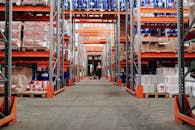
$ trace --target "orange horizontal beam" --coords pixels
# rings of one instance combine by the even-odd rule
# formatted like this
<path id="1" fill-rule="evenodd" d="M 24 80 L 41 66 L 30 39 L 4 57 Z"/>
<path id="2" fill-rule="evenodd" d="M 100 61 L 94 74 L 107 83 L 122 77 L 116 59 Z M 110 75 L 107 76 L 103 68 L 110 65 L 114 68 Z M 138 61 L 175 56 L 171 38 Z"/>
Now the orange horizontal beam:
<path id="1" fill-rule="evenodd" d="M 111 30 L 107 27 L 103 26 L 98 27 L 94 26 L 82 26 L 82 28 L 81 26 L 79 30 L 96 30 L 105 31 L 105 30 L 109 31 Z"/>
<path id="2" fill-rule="evenodd" d="M 140 12 L 143 13 L 177 13 L 177 12 L 176 8 L 140 8 Z M 188 8 L 184 8 L 183 11 L 185 13 L 189 13 L 189 9 Z"/>
<path id="3" fill-rule="evenodd" d="M 81 43 L 86 44 L 106 44 L 106 40 L 81 40 Z"/>
<path id="4" fill-rule="evenodd" d="M 12 57 L 44 57 L 49 58 L 50 54 L 50 52 L 49 51 L 37 52 L 17 52 L 13 51 L 12 53 Z M 4 52 L 0 52 L 0 57 L 4 57 Z"/>
<path id="5" fill-rule="evenodd" d="M 103 49 L 105 47 L 101 46 L 84 46 L 85 49 Z"/>
<path id="6" fill-rule="evenodd" d="M 87 52 L 88 55 L 101 55 L 103 53 L 97 52 Z"/>
<path id="7" fill-rule="evenodd" d="M 177 23 L 177 19 L 176 17 L 168 16 L 161 16 L 159 17 L 141 17 L 141 23 Z M 92 22 L 96 23 L 100 23 L 104 21 L 101 19 L 92 19 L 94 20 L 90 19 L 82 19 L 78 22 L 83 23 L 83 22 L 86 23 L 94 23 Z M 184 19 L 184 23 L 188 23 L 189 22 L 189 18 L 187 17 L 185 18 Z M 134 20 L 135 18 L 134 22 L 137 22 L 137 18 L 135 16 Z"/>
<path id="8" fill-rule="evenodd" d="M 98 37 L 105 37 L 103 36 L 107 37 L 111 34 L 107 33 L 107 34 L 100 33 L 79 33 L 81 37 L 89 36 Z"/>
<path id="9" fill-rule="evenodd" d="M 98 52 L 102 53 L 102 51 L 98 51 L 94 50 L 92 51 L 86 51 L 89 52 Z"/>
<path id="10" fill-rule="evenodd" d="M 122 65 L 126 65 L 126 61 L 121 61 L 120 64 Z M 150 62 L 146 61 L 142 61 L 142 64 L 148 64 Z M 128 65 L 130 65 L 130 62 L 128 62 Z M 137 61 L 136 64 L 138 64 Z"/>
<path id="11" fill-rule="evenodd" d="M 13 6 L 13 12 L 48 12 L 49 14 L 50 10 L 50 7 L 48 6 Z M 5 11 L 5 6 L 0 6 L 0 11 Z"/>
<path id="12" fill-rule="evenodd" d="M 69 40 L 70 36 L 64 36 L 65 41 L 66 40 Z"/>
<path id="13" fill-rule="evenodd" d="M 141 23 L 177 23 L 177 18 L 175 17 L 169 17 L 161 16 L 159 17 L 141 17 Z M 184 18 L 184 23 L 188 23 L 189 22 L 189 18 Z M 135 18 L 135 22 L 137 22 L 137 18 Z"/>
<path id="14" fill-rule="evenodd" d="M 163 52 L 159 53 L 153 52 L 144 52 L 146 53 L 141 53 L 141 57 L 144 58 L 148 59 L 148 58 L 152 59 L 150 58 L 155 58 L 153 59 L 158 58 L 177 58 L 177 53 L 169 52 Z M 195 58 L 195 53 L 185 53 L 185 58 Z"/>
<path id="15" fill-rule="evenodd" d="M 101 29 L 103 30 L 98 30 L 97 27 L 94 27 L 94 31 L 93 29 L 79 30 L 76 30 L 76 32 L 80 33 L 84 33 L 82 32 L 87 33 L 92 33 L 90 32 L 95 33 L 93 32 L 102 33 L 107 33 L 114 32 L 114 31 L 103 29 L 105 30 Z M 96 31 L 96 29 L 97 29 L 97 30 Z"/>

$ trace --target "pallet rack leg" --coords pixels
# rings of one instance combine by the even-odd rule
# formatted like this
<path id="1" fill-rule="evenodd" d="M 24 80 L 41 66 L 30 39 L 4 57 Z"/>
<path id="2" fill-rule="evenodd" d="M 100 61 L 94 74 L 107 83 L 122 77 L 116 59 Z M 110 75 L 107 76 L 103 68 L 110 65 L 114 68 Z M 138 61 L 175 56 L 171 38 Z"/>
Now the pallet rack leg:
<path id="1" fill-rule="evenodd" d="M 11 124 L 15 123 L 16 119 L 16 97 L 14 96 L 10 99 L 12 99 L 11 102 L 12 100 L 11 105 L 11 111 L 9 115 L 1 119 L 0 120 L 0 127 L 6 125 L 13 125 Z M 5 99 L 3 98 L 0 109 L 0 110 L 3 114 L 5 111 L 4 112 Z"/>
<path id="2" fill-rule="evenodd" d="M 175 121 L 180 124 L 183 124 L 185 122 L 194 126 L 195 126 L 195 117 L 191 111 L 188 115 L 183 114 L 180 112 L 179 103 L 179 97 L 177 96 L 175 96 L 174 101 L 174 109 Z M 189 110 L 190 108 L 190 106 L 187 95 L 185 98 L 186 100 L 185 104 L 186 102 L 185 106 L 186 104 L 186 109 Z"/>

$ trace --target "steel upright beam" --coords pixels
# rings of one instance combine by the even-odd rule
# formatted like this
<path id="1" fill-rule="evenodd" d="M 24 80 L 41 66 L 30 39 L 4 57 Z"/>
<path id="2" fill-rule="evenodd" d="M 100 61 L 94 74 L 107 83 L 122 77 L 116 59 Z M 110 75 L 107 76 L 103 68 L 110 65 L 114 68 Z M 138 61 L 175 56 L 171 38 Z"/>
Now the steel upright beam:
<path id="1" fill-rule="evenodd" d="M 118 42 L 117 38 L 118 40 L 117 33 L 117 21 L 115 25 L 114 23 L 114 29 L 115 35 L 114 34 L 115 43 L 115 80 L 117 83 L 118 79 L 118 69 L 117 71 L 118 62 L 117 58 L 118 54 L 117 53 L 118 51 L 117 40 Z"/>
<path id="2" fill-rule="evenodd" d="M 10 114 L 11 106 L 11 83 L 12 79 L 11 74 L 12 76 L 12 0 L 6 0 L 6 5 L 5 3 L 6 8 L 5 15 L 5 35 L 7 40 L 5 44 L 5 76 L 7 80 L 5 82 L 5 88 L 4 86 L 5 94 L 5 98 L 4 111 L 6 116 Z"/>
<path id="3" fill-rule="evenodd" d="M 80 41 L 78 41 L 78 56 L 77 54 L 78 61 L 78 65 L 77 76 L 80 80 L 80 51 L 81 53 L 80 49 L 81 45 L 80 47 Z M 77 39 L 80 39 L 80 35 L 79 38 Z M 79 34 L 78 33 L 78 35 L 79 35 Z"/>
<path id="4" fill-rule="evenodd" d="M 62 70 L 61 74 L 62 78 L 61 84 L 62 86 L 60 87 L 64 87 L 65 82 L 64 79 L 64 66 L 65 60 L 64 62 L 65 56 L 65 52 L 64 54 L 65 50 L 65 41 L 64 37 L 65 35 L 64 31 L 65 27 L 65 8 L 64 4 L 65 4 L 64 0 L 62 0 Z"/>
<path id="5" fill-rule="evenodd" d="M 184 70 L 185 64 L 184 66 L 185 61 L 184 54 L 184 43 L 182 41 L 184 33 L 183 16 L 183 0 L 178 0 L 177 3 L 177 21 L 178 25 L 177 23 L 178 35 L 177 33 L 178 37 L 178 73 L 179 87 L 178 85 L 179 89 L 179 104 L 181 112 L 181 113 L 185 113 L 186 109 L 185 96 L 185 83 Z"/>
<path id="6" fill-rule="evenodd" d="M 128 77 L 129 70 L 128 65 L 129 50 L 129 41 L 128 43 L 129 39 L 128 41 L 129 32 L 128 34 L 129 30 L 128 32 L 129 22 L 129 13 L 128 15 L 129 11 L 129 6 L 128 8 L 129 2 L 128 1 L 130 0 L 126 0 L 126 13 L 125 17 L 126 31 L 125 29 L 126 33 L 125 31 L 126 37 L 126 47 L 125 45 L 126 49 L 126 82 L 127 84 L 129 80 Z"/>
<path id="7" fill-rule="evenodd" d="M 118 15 L 117 20 L 117 38 L 118 36 L 117 41 L 118 39 L 117 43 L 118 47 L 117 51 L 118 55 L 117 56 L 118 66 L 117 67 L 118 73 L 117 77 L 118 75 L 118 80 L 120 80 L 120 0 L 118 0 L 118 5 L 117 3 L 118 7 L 118 10 L 117 17 Z"/>
<path id="8" fill-rule="evenodd" d="M 107 67 L 108 66 L 107 61 L 108 61 L 107 58 L 107 54 L 108 42 L 105 44 L 105 75 L 107 76 L 108 73 L 106 72 L 108 72 Z"/>
<path id="9" fill-rule="evenodd" d="M 113 37 L 112 28 L 112 24 L 111 26 L 110 24 L 111 28 L 110 27 L 111 31 L 109 43 L 109 50 L 110 64 L 110 78 L 112 78 L 112 37 L 113 39 L 112 35 Z"/>
<path id="10" fill-rule="evenodd" d="M 137 20 L 138 18 L 137 23 L 137 28 L 138 34 L 137 32 L 138 36 L 138 47 L 139 45 L 137 54 L 138 60 L 138 85 L 141 85 L 141 75 L 142 71 L 141 66 L 142 62 L 141 64 L 141 50 L 142 46 L 141 33 L 141 16 L 140 12 L 141 14 L 140 10 L 141 4 L 140 0 L 137 0 L 137 18 L 138 16 Z"/>
<path id="11" fill-rule="evenodd" d="M 131 7 L 130 22 L 130 42 L 131 40 L 130 45 L 130 54 L 131 60 L 130 65 L 131 75 L 130 73 L 131 86 L 130 86 L 132 90 L 135 90 L 135 74 L 134 69 L 135 71 L 134 66 L 134 43 L 135 45 L 134 38 L 135 34 L 134 33 L 134 1 L 135 0 L 131 1 L 131 5 L 130 9 Z"/>
<path id="12" fill-rule="evenodd" d="M 49 65 L 49 81 L 50 85 L 53 85 L 53 19 L 54 21 L 53 16 L 54 9 L 53 6 L 53 0 L 50 0 L 50 8 L 51 6 L 50 11 L 50 32 L 49 33 L 50 37 L 48 38 L 50 38 L 49 42 L 50 50 Z"/>
<path id="13" fill-rule="evenodd" d="M 69 72 L 70 78 L 72 81 L 73 77 L 73 36 L 72 38 L 73 34 L 73 28 L 72 23 L 73 19 L 72 12 L 69 16 L 69 18 L 70 22 L 69 20 L 70 26 L 70 30 L 71 28 L 70 33 L 70 67 Z M 73 2 L 70 2 L 70 11 L 74 10 L 71 8 L 73 8 L 72 5 L 73 7 Z"/>
<path id="14" fill-rule="evenodd" d="M 60 42 L 61 44 L 60 35 L 60 11 L 61 13 L 60 9 L 60 5 L 61 1 L 59 0 L 57 0 L 57 4 L 56 2 L 57 6 L 57 10 L 56 25 L 56 66 L 57 64 L 56 73 L 57 89 L 61 88 L 60 87 Z"/>
<path id="15" fill-rule="evenodd" d="M 75 77 L 76 73 L 74 72 L 76 72 L 75 61 L 76 60 L 75 53 L 75 22 L 73 19 L 72 24 L 72 30 L 73 44 L 72 42 L 73 46 L 72 50 L 73 52 L 73 71 L 72 69 L 73 73 L 73 81 L 75 81 Z"/>

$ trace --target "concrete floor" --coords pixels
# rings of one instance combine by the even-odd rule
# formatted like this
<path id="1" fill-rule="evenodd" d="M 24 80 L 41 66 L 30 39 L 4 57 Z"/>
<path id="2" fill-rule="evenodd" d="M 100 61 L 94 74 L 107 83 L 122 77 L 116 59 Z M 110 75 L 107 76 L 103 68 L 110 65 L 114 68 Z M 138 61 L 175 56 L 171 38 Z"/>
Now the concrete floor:
<path id="1" fill-rule="evenodd" d="M 4 130 L 195 130 L 195 127 L 187 125 L 180 125 L 175 122 L 173 116 L 173 99 L 164 98 L 162 99 L 137 99 L 132 96 L 123 90 L 125 88 L 119 88 L 113 85 L 105 80 L 92 80 L 86 79 L 77 85 L 73 87 L 67 89 L 67 91 L 59 95 L 52 99 L 30 98 L 18 98 L 17 113 L 17 121 L 13 126 L 1 128 Z M 195 98 L 191 99 L 191 103 L 195 105 Z"/>

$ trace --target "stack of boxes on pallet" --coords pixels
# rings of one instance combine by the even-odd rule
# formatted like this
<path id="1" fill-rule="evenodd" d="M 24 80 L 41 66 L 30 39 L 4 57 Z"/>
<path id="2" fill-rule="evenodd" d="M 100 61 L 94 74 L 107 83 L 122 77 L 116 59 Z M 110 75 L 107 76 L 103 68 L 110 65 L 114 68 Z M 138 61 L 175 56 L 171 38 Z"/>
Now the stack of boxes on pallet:
<path id="1" fill-rule="evenodd" d="M 12 3 L 16 5 L 21 5 L 22 1 L 23 0 L 12 0 Z M 6 0 L 0 0 L 0 4 L 5 4 Z"/>
<path id="2" fill-rule="evenodd" d="M 96 10 L 106 10 L 110 11 L 113 10 L 117 10 L 117 0 L 73 0 L 73 9 L 81 9 L 85 10 L 83 9 Z M 123 10 L 125 9 L 126 2 L 124 1 L 126 0 L 120 0 L 120 9 Z M 71 7 L 68 5 L 71 5 L 67 3 L 72 2 L 71 0 L 65 0 L 65 8 L 68 9 Z"/>
<path id="3" fill-rule="evenodd" d="M 20 50 L 21 47 L 25 49 L 36 49 L 47 50 L 48 48 L 48 37 L 49 23 L 45 22 L 23 22 L 25 23 L 19 22 L 12 22 L 12 49 L 15 50 Z M 4 32 L 5 28 L 5 22 L 0 22 L 1 29 L 3 29 L 0 31 Z M 5 43 L 1 42 L 0 43 L 0 49 L 4 49 L 5 45 Z"/>
<path id="4" fill-rule="evenodd" d="M 49 82 L 47 81 L 32 81 L 31 84 L 28 85 L 27 88 L 28 91 L 47 91 L 47 87 L 49 84 Z"/>
<path id="5" fill-rule="evenodd" d="M 48 5 L 49 4 L 49 0 L 12 0 L 12 3 L 18 5 Z M 0 4 L 5 4 L 5 0 L 0 0 Z"/>
<path id="6" fill-rule="evenodd" d="M 22 0 L 22 4 L 25 5 L 48 5 L 49 4 L 49 0 Z"/>
<path id="7" fill-rule="evenodd" d="M 24 28 L 23 35 L 24 33 L 23 42 L 23 46 L 21 46 L 25 49 L 48 49 L 48 41 L 49 37 L 48 39 L 49 24 L 46 22 L 24 22 Z"/>
<path id="8" fill-rule="evenodd" d="M 157 74 L 155 75 L 142 75 L 142 83 L 144 87 L 144 93 L 156 93 L 154 92 L 163 93 L 169 93 L 171 97 L 171 95 L 175 95 L 179 93 L 178 80 L 178 69 L 173 67 L 164 67 L 160 68 L 157 68 Z M 185 93 L 188 95 L 192 95 L 195 96 L 195 82 L 192 82 L 194 79 L 188 75 L 186 79 L 185 86 L 186 84 L 186 89 Z M 185 68 L 185 72 L 187 72 L 187 68 Z"/>
<path id="9" fill-rule="evenodd" d="M 22 22 L 12 22 L 12 49 L 15 50 L 20 50 L 21 44 L 21 40 L 22 26 Z M 5 30 L 5 22 L 0 22 L 0 27 L 2 30 L 0 31 L 4 32 Z M 0 49 L 4 49 L 5 48 L 5 44 L 4 42 L 0 42 Z"/>
<path id="10" fill-rule="evenodd" d="M 177 38 L 175 37 L 170 37 L 172 38 L 166 37 L 155 37 L 149 36 L 145 37 L 143 36 L 141 37 L 142 43 L 142 50 L 140 51 L 145 52 L 176 52 L 177 50 L 176 51 L 177 43 Z M 139 48 L 138 39 L 139 41 L 139 37 L 140 36 L 136 35 L 135 40 L 135 49 L 138 50 Z"/>

